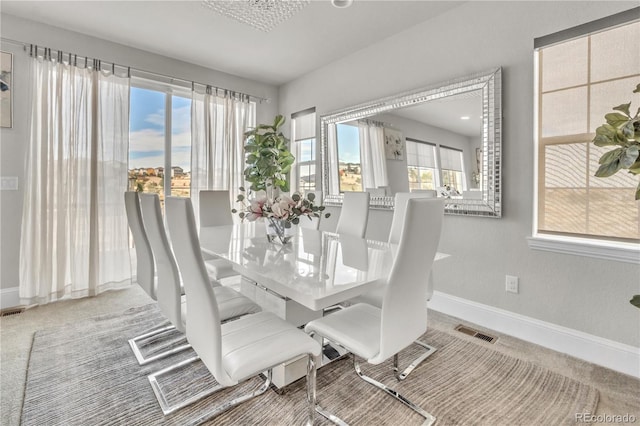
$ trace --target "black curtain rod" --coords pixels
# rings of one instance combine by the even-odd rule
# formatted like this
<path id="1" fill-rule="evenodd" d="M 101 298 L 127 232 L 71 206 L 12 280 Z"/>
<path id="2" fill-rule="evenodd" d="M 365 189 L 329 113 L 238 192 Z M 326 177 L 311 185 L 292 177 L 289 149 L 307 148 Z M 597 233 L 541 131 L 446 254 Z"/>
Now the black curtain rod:
<path id="1" fill-rule="evenodd" d="M 90 58 L 86 56 L 69 53 L 58 50 L 19 41 L 3 37 L 0 41 L 22 46 L 25 52 L 29 52 L 30 56 L 33 56 L 33 49 L 36 49 L 37 56 L 37 49 L 42 49 L 44 57 L 51 59 L 53 55 L 61 61 L 62 57 L 68 55 L 70 62 L 72 56 L 74 59 L 74 65 L 77 65 L 78 58 L 85 61 L 85 66 L 89 60 L 95 65 L 104 62 L 111 65 L 113 71 L 117 67 L 128 69 L 129 77 L 132 70 L 137 72 L 172 80 L 176 81 L 180 81 L 191 85 L 192 89 L 195 89 L 195 85 L 204 86 L 208 92 L 213 89 L 248 97 L 259 102 L 269 103 L 270 99 L 215 86 L 211 84 L 198 82 L 142 69 L 118 64 L 114 62 Z"/>

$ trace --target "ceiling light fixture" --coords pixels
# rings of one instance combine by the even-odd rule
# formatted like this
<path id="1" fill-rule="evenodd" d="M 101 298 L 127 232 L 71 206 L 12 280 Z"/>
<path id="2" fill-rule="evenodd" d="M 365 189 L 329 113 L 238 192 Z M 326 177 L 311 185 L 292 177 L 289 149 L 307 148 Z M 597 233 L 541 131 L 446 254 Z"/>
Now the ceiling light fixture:
<path id="1" fill-rule="evenodd" d="M 332 0 L 332 5 L 337 8 L 346 8 L 352 5 L 353 1 L 354 0 Z"/>
<path id="2" fill-rule="evenodd" d="M 468 120 L 471 118 L 468 116 L 461 116 L 460 119 L 463 120 Z"/>
<path id="3" fill-rule="evenodd" d="M 303 8 L 310 3 L 311 0 L 203 0 L 202 5 L 222 15 L 251 26 L 263 32 L 269 32 L 278 25 L 288 19 Z"/>

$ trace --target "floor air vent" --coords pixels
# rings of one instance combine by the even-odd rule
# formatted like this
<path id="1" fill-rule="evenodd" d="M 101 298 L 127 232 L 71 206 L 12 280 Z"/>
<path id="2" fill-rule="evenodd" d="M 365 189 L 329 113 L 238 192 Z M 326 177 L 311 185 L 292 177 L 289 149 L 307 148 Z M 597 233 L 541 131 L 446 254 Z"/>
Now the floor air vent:
<path id="1" fill-rule="evenodd" d="M 488 342 L 490 343 L 494 343 L 498 339 L 497 338 L 480 332 L 477 330 L 461 325 L 459 325 L 454 328 L 458 331 L 473 337 L 475 337 Z"/>
<path id="2" fill-rule="evenodd" d="M 0 317 L 2 317 L 20 314 L 25 311 L 25 307 L 15 307 L 13 308 L 9 308 L 1 310 L 0 311 Z"/>

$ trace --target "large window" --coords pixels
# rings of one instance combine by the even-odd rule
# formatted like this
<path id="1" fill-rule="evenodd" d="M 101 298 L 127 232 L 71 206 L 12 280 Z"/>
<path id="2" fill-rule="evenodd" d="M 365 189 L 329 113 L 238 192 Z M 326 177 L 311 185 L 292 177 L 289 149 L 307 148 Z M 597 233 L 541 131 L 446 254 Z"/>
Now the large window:
<path id="1" fill-rule="evenodd" d="M 456 149 L 443 146 L 439 146 L 441 166 L 442 180 L 442 185 L 448 188 L 454 189 L 461 194 L 466 188 L 466 186 L 463 163 L 463 151 Z"/>
<path id="2" fill-rule="evenodd" d="M 437 171 L 436 158 L 436 145 L 407 138 L 406 141 L 406 152 L 409 187 L 411 191 L 416 190 L 434 190 L 440 186 L 439 181 L 439 175 Z"/>
<path id="3" fill-rule="evenodd" d="M 291 174 L 291 190 L 305 193 L 316 189 L 317 176 L 316 173 L 316 135 L 315 131 L 316 123 L 316 119 L 315 108 L 313 108 L 292 114 L 292 135 L 291 140 L 292 148 L 292 152 L 296 160 L 294 168 Z"/>
<path id="4" fill-rule="evenodd" d="M 191 101 L 189 92 L 183 88 L 171 86 L 140 79 L 133 79 L 130 95 L 130 135 L 129 158 L 129 175 L 130 189 L 142 192 L 158 193 L 162 202 L 169 195 L 189 197 L 190 191 L 191 121 L 190 116 Z"/>
<path id="5" fill-rule="evenodd" d="M 616 147 L 598 148 L 592 142 L 597 127 L 605 123 L 604 117 L 613 107 L 632 101 L 632 115 L 640 105 L 640 94 L 632 94 L 640 78 L 640 24 L 636 22 L 539 47 L 537 51 L 538 93 L 538 126 L 537 233 L 631 241 L 640 239 L 640 204 L 633 199 L 638 178 L 623 170 L 611 177 L 599 178 L 594 176 L 601 156 Z"/>
<path id="6" fill-rule="evenodd" d="M 357 191 L 363 191 L 362 178 L 360 144 L 359 128 L 355 125 L 349 124 L 337 124 L 336 128 L 337 134 L 338 170 L 339 176 L 339 188 L 340 192 Z"/>

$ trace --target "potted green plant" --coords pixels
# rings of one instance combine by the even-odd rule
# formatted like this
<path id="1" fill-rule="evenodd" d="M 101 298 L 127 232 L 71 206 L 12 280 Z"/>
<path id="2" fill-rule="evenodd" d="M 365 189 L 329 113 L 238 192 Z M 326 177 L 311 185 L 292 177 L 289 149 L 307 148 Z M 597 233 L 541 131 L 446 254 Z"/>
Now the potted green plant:
<path id="1" fill-rule="evenodd" d="M 285 121 L 283 115 L 276 115 L 273 124 L 261 124 L 250 130 L 245 132 L 246 142 L 244 147 L 246 167 L 244 173 L 246 181 L 250 183 L 250 191 L 256 191 L 264 190 L 268 193 L 276 189 L 289 192 L 289 185 L 287 176 L 295 159 L 288 147 L 288 140 L 280 130 Z"/>
<path id="2" fill-rule="evenodd" d="M 614 112 L 605 115 L 606 123 L 596 129 L 596 136 L 592 142 L 597 146 L 618 146 L 618 147 L 602 155 L 599 161 L 599 169 L 595 172 L 595 177 L 609 177 L 623 169 L 628 169 L 629 173 L 636 175 L 640 174 L 640 107 L 632 117 L 630 112 L 631 102 L 613 108 Z M 640 295 L 634 295 L 630 303 L 640 309 Z M 635 191 L 635 199 L 640 201 L 640 181 Z M 632 93 L 640 93 L 640 84 L 638 84 Z"/>
<path id="3" fill-rule="evenodd" d="M 629 173 L 636 175 L 640 174 L 640 107 L 633 117 L 630 112 L 631 102 L 613 108 L 614 112 L 605 115 L 606 123 L 596 129 L 596 136 L 592 141 L 598 147 L 612 146 L 618 147 L 602 155 L 599 161 L 600 165 L 594 176 L 598 177 L 609 177 L 623 169 L 627 169 Z M 635 191 L 635 199 L 640 201 L 640 181 Z M 639 83 L 633 93 L 640 93 L 640 85 Z"/>

